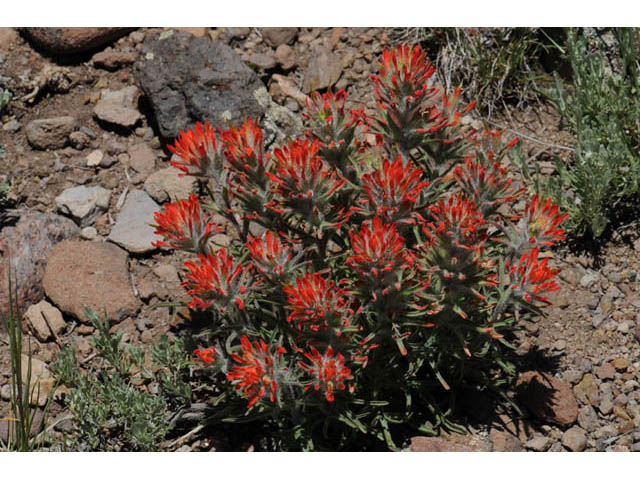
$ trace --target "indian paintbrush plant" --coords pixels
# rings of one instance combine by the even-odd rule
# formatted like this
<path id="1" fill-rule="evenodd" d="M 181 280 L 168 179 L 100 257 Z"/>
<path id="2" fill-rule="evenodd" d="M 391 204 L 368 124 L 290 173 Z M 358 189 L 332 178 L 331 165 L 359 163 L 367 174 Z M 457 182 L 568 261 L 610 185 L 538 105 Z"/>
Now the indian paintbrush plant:
<path id="1" fill-rule="evenodd" d="M 507 340 L 523 315 L 538 314 L 548 292 L 559 289 L 544 252 L 565 237 L 560 225 L 567 217 L 546 199 L 525 197 L 526 193 L 510 176 L 505 160 L 517 140 L 506 143 L 499 132 L 473 130 L 459 121 L 474 105 L 460 105 L 460 89 L 444 95 L 433 86 L 434 71 L 421 48 L 403 45 L 382 54 L 379 74 L 371 76 L 377 100 L 376 114 L 345 110 L 346 91 L 311 94 L 305 114 L 309 127 L 304 136 L 266 153 L 261 128 L 252 120 L 220 131 L 205 123 L 181 133 L 170 150 L 178 155 L 174 167 L 199 179 L 209 198 L 192 197 L 166 204 L 155 216 L 156 233 L 166 238 L 160 244 L 194 254 L 186 263 L 184 287 L 191 298 L 190 307 L 210 315 L 210 325 L 193 355 L 210 380 L 208 390 L 212 407 L 208 421 L 271 421 L 271 430 L 296 442 L 279 448 L 344 449 L 359 433 L 384 442 L 396 450 L 402 431 L 433 433 L 436 428 L 456 428 L 449 418 L 456 392 L 471 388 L 501 392 L 515 372 L 508 359 L 512 347 Z M 233 236 L 228 246 L 219 246 L 211 239 L 224 228 L 212 218 L 225 218 Z M 512 207 L 523 199 L 527 206 L 519 215 Z"/>

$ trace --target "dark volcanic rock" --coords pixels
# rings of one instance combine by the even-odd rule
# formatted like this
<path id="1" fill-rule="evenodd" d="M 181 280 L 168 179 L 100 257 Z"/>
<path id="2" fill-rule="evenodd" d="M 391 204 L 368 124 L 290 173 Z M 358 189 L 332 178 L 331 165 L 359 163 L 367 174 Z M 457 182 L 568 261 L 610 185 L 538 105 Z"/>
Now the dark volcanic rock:
<path id="1" fill-rule="evenodd" d="M 130 32 L 134 28 L 120 27 L 56 27 L 52 28 L 44 27 L 30 27 L 21 29 L 30 41 L 38 47 L 49 52 L 60 54 L 73 54 L 88 51 L 105 45 Z"/>
<path id="2" fill-rule="evenodd" d="M 18 288 L 19 305 L 23 310 L 30 304 L 39 302 L 43 297 L 42 276 L 43 278 L 48 252 L 60 241 L 74 237 L 79 233 L 79 229 L 72 220 L 53 214 L 47 214 L 33 211 L 24 213 L 15 225 L 4 227 L 0 232 L 0 312 L 8 311 L 8 274 L 7 269 L 10 259 L 13 286 Z"/>
<path id="3" fill-rule="evenodd" d="M 255 72 L 249 68 L 231 48 L 218 41 L 205 37 L 197 38 L 187 33 L 168 30 L 146 39 L 143 45 L 143 53 L 135 65 L 135 77 L 147 97 L 155 115 L 161 135 L 166 138 L 176 138 L 181 130 L 191 127 L 198 121 L 208 121 L 215 126 L 227 126 L 223 116 L 228 115 L 232 122 L 238 124 L 247 118 L 262 115 L 263 109 L 254 97 L 254 91 L 264 86 Z"/>

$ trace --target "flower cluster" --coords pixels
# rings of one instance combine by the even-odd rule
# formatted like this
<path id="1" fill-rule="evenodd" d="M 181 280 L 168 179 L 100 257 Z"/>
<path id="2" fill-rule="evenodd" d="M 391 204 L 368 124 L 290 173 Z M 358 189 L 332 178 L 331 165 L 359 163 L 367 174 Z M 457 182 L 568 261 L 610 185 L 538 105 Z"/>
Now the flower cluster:
<path id="1" fill-rule="evenodd" d="M 210 216 L 205 216 L 202 211 L 199 200 L 195 195 L 191 194 L 188 200 L 179 200 L 173 203 L 166 204 L 163 212 L 155 212 L 154 217 L 156 224 L 155 234 L 165 237 L 169 241 L 156 241 L 152 244 L 157 247 L 168 246 L 190 252 L 205 253 L 208 240 L 217 233 L 223 232 L 224 228 L 211 220 Z"/>
<path id="2" fill-rule="evenodd" d="M 532 315 L 558 286 L 554 279 L 558 273 L 543 252 L 565 238 L 561 225 L 567 218 L 556 206 L 535 196 L 530 199 L 505 166 L 516 141 L 504 142 L 499 132 L 472 130 L 461 119 L 475 104 L 461 105 L 461 88 L 448 92 L 435 88 L 434 70 L 421 47 L 402 46 L 382 52 L 380 73 L 372 76 L 378 109 L 373 113 L 346 109 L 347 92 L 311 93 L 307 105 L 308 131 L 268 152 L 264 135 L 256 119 L 217 131 L 206 122 L 182 133 L 170 149 L 180 157 L 171 163 L 184 174 L 197 177 L 209 198 L 204 208 L 196 196 L 168 203 L 155 215 L 156 233 L 164 238 L 157 243 L 191 253 L 195 258 L 185 261 L 184 285 L 190 298 L 189 307 L 211 316 L 206 329 L 193 338 L 208 338 L 215 347 L 200 345 L 192 354 L 215 385 L 209 391 L 225 420 L 266 419 L 312 443 L 321 429 L 342 440 L 353 437 L 341 429 L 365 432 L 395 448 L 390 423 L 424 424 L 426 411 L 434 424 L 446 425 L 446 391 L 474 382 L 491 392 L 505 383 L 499 372 L 509 372 L 505 343 L 498 341 L 524 317 Z M 210 239 L 225 230 L 224 249 Z M 524 213 L 513 206 L 524 197 Z"/>

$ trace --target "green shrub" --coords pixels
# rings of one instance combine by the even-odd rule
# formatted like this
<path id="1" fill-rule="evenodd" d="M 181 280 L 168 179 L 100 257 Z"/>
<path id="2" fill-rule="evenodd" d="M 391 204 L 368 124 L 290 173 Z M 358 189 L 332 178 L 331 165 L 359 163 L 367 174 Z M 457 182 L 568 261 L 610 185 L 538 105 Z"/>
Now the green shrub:
<path id="1" fill-rule="evenodd" d="M 189 400 L 190 391 L 181 377 L 190 364 L 180 342 L 171 345 L 164 339 L 153 349 L 153 356 L 157 378 L 145 368 L 143 350 L 131 347 L 124 349 L 121 343 L 123 333 L 110 334 L 108 318 L 101 319 L 97 314 L 88 310 L 87 315 L 98 332 L 92 340 L 102 366 L 94 368 L 84 367 L 86 374 L 79 366 L 74 351 L 68 347 L 63 349 L 57 358 L 53 368 L 54 376 L 71 389 L 67 402 L 74 416 L 75 424 L 79 434 L 73 442 L 72 449 L 95 451 L 155 451 L 170 429 L 168 416 L 168 403 L 181 404 Z M 153 381 L 161 386 L 160 393 L 154 394 L 140 386 Z"/>
<path id="2" fill-rule="evenodd" d="M 640 44 L 638 29 L 634 28 L 614 28 L 615 40 L 614 58 L 608 58 L 602 38 L 594 37 L 589 40 L 582 30 L 567 29 L 567 53 L 573 73 L 573 83 L 567 88 L 557 77 L 554 100 L 565 127 L 576 135 L 577 143 L 570 163 L 556 160 L 559 175 L 550 179 L 545 188 L 562 207 L 572 215 L 566 227 L 577 234 L 584 234 L 597 238 L 603 233 L 614 213 L 637 202 L 635 198 L 640 186 L 640 107 L 638 83 L 638 51 Z"/>

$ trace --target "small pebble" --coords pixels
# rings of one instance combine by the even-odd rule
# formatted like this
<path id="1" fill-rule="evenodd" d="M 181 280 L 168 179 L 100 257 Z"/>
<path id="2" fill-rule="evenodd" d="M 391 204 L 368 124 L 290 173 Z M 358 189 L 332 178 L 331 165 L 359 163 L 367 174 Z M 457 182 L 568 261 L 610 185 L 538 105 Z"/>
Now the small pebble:
<path id="1" fill-rule="evenodd" d="M 98 234 L 96 228 L 92 227 L 93 226 L 89 226 L 84 228 L 81 230 L 81 238 L 85 239 L 86 240 L 94 240 L 96 239 Z"/>

